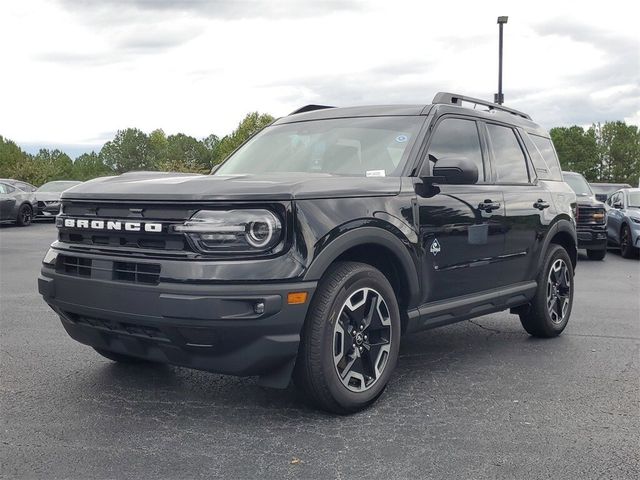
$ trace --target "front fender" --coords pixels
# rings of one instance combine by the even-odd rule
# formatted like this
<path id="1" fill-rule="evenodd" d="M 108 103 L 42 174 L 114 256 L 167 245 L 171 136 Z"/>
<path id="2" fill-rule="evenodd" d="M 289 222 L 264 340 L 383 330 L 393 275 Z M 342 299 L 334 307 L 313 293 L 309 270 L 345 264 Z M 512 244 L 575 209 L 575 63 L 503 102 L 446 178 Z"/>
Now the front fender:
<path id="1" fill-rule="evenodd" d="M 366 226 L 358 225 L 352 225 L 350 230 L 345 231 L 345 225 L 333 230 L 317 243 L 316 252 L 304 278 L 305 281 L 319 280 L 326 270 L 338 257 L 351 248 L 363 245 L 377 245 L 386 249 L 397 260 L 410 291 L 408 296 L 412 305 L 416 304 L 420 296 L 419 278 L 417 268 L 417 261 L 412 257 L 410 241 L 394 226 L 384 221 L 386 225 L 371 226 L 370 221 Z"/>

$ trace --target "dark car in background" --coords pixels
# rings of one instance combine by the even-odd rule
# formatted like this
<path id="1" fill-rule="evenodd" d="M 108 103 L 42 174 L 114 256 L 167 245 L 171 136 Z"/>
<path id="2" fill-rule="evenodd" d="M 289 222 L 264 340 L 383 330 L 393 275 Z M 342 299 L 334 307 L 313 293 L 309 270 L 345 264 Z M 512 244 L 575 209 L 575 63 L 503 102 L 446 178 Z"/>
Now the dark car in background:
<path id="1" fill-rule="evenodd" d="M 44 184 L 36 190 L 35 194 L 36 206 L 36 217 L 52 218 L 59 213 L 60 207 L 60 197 L 63 191 L 82 183 L 78 181 L 52 181 Z"/>
<path id="2" fill-rule="evenodd" d="M 611 183 L 590 183 L 591 190 L 593 191 L 597 200 L 602 202 L 606 202 L 609 197 L 615 192 L 621 189 L 627 188 L 631 188 L 631 185 L 627 184 Z"/>
<path id="3" fill-rule="evenodd" d="M 620 189 L 612 195 L 607 201 L 607 232 L 609 243 L 616 246 L 619 246 L 623 257 L 628 258 L 637 257 L 640 250 L 640 188 Z"/>
<path id="4" fill-rule="evenodd" d="M 577 208 L 576 217 L 578 241 L 578 248 L 582 249 L 586 249 L 588 258 L 592 260 L 603 260 L 606 255 L 607 242 L 606 219 L 606 212 L 604 203 L 597 200 L 594 193 L 589 184 L 581 174 L 573 172 L 563 172 L 564 181 L 573 189 L 576 194 L 577 200 Z"/>
<path id="5" fill-rule="evenodd" d="M 15 223 L 20 226 L 26 226 L 30 224 L 33 218 L 35 197 L 33 192 L 37 189 L 32 185 L 18 180 L 10 179 L 0 179 L 0 223 Z"/>

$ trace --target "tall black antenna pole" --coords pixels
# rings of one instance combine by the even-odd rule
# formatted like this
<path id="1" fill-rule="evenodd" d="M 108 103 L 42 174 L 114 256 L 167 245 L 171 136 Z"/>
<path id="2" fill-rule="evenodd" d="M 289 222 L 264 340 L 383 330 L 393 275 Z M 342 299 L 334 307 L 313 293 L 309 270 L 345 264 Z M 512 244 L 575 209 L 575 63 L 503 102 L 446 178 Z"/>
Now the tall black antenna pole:
<path id="1" fill-rule="evenodd" d="M 500 16 L 497 20 L 499 27 L 499 56 L 498 79 L 498 93 L 494 95 L 494 103 L 502 105 L 504 102 L 504 95 L 502 89 L 502 75 L 503 53 L 503 28 L 504 24 L 506 24 L 508 20 L 508 16 Z"/>

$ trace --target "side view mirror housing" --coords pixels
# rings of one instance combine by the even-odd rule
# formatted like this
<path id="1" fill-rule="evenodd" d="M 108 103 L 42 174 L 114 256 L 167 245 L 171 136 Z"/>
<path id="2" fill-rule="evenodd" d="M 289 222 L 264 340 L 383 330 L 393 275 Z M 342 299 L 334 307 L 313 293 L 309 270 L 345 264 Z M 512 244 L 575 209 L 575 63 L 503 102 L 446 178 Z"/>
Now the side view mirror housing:
<path id="1" fill-rule="evenodd" d="M 438 159 L 433 168 L 433 177 L 444 177 L 445 183 L 450 184 L 468 185 L 477 183 L 479 174 L 476 164 L 472 161 L 463 157 L 443 157 Z"/>
<path id="2" fill-rule="evenodd" d="M 620 201 L 618 201 L 613 204 L 613 206 L 614 208 L 619 209 L 623 209 L 623 203 Z"/>

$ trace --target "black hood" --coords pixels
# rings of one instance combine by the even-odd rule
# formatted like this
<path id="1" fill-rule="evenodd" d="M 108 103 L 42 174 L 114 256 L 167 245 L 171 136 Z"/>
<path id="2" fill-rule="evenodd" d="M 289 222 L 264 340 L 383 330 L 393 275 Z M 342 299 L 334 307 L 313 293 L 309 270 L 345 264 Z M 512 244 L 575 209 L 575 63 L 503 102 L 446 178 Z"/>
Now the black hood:
<path id="1" fill-rule="evenodd" d="M 98 178 L 69 189 L 62 194 L 62 199 L 131 200 L 202 201 L 229 200 L 282 200 L 396 195 L 400 189 L 400 177 L 348 177 L 323 174 L 307 174 L 241 175 L 236 176 L 208 175 L 155 172 L 133 172 L 118 176 Z"/>

